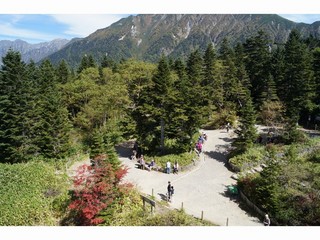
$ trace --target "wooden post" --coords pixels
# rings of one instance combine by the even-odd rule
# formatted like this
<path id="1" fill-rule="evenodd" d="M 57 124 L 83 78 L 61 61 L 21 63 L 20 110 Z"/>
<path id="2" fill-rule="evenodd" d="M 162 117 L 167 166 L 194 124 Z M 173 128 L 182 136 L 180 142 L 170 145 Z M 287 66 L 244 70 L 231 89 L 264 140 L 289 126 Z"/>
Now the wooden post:
<path id="1" fill-rule="evenodd" d="M 226 226 L 228 226 L 228 219 L 227 217 Z"/>
<path id="2" fill-rule="evenodd" d="M 203 220 L 203 210 L 201 213 L 201 220 Z"/>
<path id="3" fill-rule="evenodd" d="M 181 204 L 181 210 L 183 210 L 183 201 Z"/>

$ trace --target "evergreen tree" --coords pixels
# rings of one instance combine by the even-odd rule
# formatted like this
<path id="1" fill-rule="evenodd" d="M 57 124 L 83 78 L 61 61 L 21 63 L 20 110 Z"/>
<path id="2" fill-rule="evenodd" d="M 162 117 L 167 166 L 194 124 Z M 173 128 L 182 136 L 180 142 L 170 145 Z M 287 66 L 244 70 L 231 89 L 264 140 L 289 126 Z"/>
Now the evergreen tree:
<path id="1" fill-rule="evenodd" d="M 0 161 L 3 162 L 12 162 L 11 163 L 24 161 L 30 159 L 30 153 L 34 147 L 30 143 L 30 132 L 28 127 L 30 123 L 29 114 L 30 107 L 29 105 L 32 101 L 33 96 L 29 92 L 32 87 L 31 83 L 28 78 L 28 74 L 26 72 L 26 67 L 24 62 L 22 62 L 20 53 L 14 51 L 10 49 L 6 55 L 2 60 L 3 64 L 0 73 Z"/>
<path id="2" fill-rule="evenodd" d="M 114 170 L 118 170 L 120 166 L 120 162 L 115 150 L 114 146 L 114 142 L 110 139 L 106 128 L 105 127 L 101 127 L 96 129 L 95 129 L 92 134 L 92 139 L 90 143 L 90 158 L 93 164 L 94 163 L 93 161 L 97 156 L 102 155 L 107 155 L 108 157 L 106 161 L 111 164 Z"/>
<path id="3" fill-rule="evenodd" d="M 87 54 L 85 54 L 82 58 L 79 66 L 77 71 L 78 75 L 80 73 L 84 70 L 91 67 L 95 68 L 96 66 L 96 64 L 94 60 L 92 55 L 87 56 Z"/>
<path id="4" fill-rule="evenodd" d="M 238 129 L 235 130 L 236 135 L 237 133 L 237 137 L 235 140 L 232 144 L 236 149 L 237 153 L 242 153 L 246 151 L 248 148 L 252 147 L 257 138 L 257 130 L 255 126 L 256 119 L 256 115 L 252 102 L 249 92 L 247 92 L 247 97 L 246 101 L 241 109 L 241 115 L 239 121 L 239 125 Z"/>
<path id="5" fill-rule="evenodd" d="M 271 63 L 271 73 L 275 82 L 277 95 L 281 101 L 284 101 L 285 97 L 285 90 L 283 87 L 285 86 L 284 81 L 284 74 L 285 70 L 284 59 L 284 49 L 282 46 L 278 46 L 275 51 L 272 52 Z"/>
<path id="6" fill-rule="evenodd" d="M 223 60 L 229 59 L 233 59 L 235 58 L 235 54 L 233 50 L 230 46 L 230 42 L 228 38 L 224 38 L 221 43 L 219 50 L 219 59 L 225 59 Z"/>
<path id="7" fill-rule="evenodd" d="M 207 86 L 212 85 L 214 81 L 214 64 L 216 59 L 216 55 L 215 50 L 212 43 L 210 43 L 207 48 L 204 55 L 203 60 L 204 58 L 204 85 Z"/>
<path id="8" fill-rule="evenodd" d="M 313 50 L 313 69 L 314 73 L 315 89 L 316 94 L 315 97 L 315 104 L 317 105 L 318 113 L 320 110 L 320 47 L 319 47 Z"/>
<path id="9" fill-rule="evenodd" d="M 215 68 L 216 55 L 215 50 L 212 44 L 213 43 L 210 43 L 207 48 L 204 55 L 204 79 L 203 84 L 205 89 L 204 92 L 203 97 L 209 101 L 208 103 L 211 107 L 214 103 L 212 96 L 213 98 L 215 88 L 214 87 L 216 83 L 214 76 L 215 76 Z"/>
<path id="10" fill-rule="evenodd" d="M 114 69 L 116 65 L 116 62 L 109 57 L 108 56 L 104 56 L 101 62 L 100 66 L 103 68 L 109 68 Z"/>
<path id="11" fill-rule="evenodd" d="M 149 129 L 153 132 L 153 138 L 151 141 L 153 147 L 158 147 L 162 153 L 164 150 L 164 143 L 166 124 L 169 124 L 168 120 L 169 111 L 173 110 L 169 109 L 170 101 L 172 101 L 171 96 L 171 91 L 173 82 L 171 76 L 169 65 L 167 60 L 163 55 L 158 64 L 157 70 L 153 78 L 153 84 L 145 96 L 145 107 L 149 110 L 150 116 L 153 120 L 152 120 L 154 127 Z M 149 137 L 152 136 L 150 132 Z"/>
<path id="12" fill-rule="evenodd" d="M 261 106 L 262 102 L 261 96 L 266 85 L 271 67 L 270 62 L 271 55 L 270 48 L 270 43 L 269 36 L 263 31 L 259 31 L 257 35 L 247 39 L 244 45 L 244 50 L 246 57 L 246 68 L 251 84 L 251 94 L 253 98 L 253 102 L 256 104 L 257 110 Z"/>
<path id="13" fill-rule="evenodd" d="M 188 80 L 185 63 L 183 63 L 181 59 L 177 59 L 174 64 L 174 71 L 177 75 L 177 78 L 174 83 L 174 92 L 175 100 L 171 102 L 172 106 L 170 107 L 175 110 L 170 112 L 170 128 L 171 136 L 177 140 L 177 151 L 186 151 L 190 149 L 191 140 L 191 136 L 188 134 L 193 131 L 188 128 L 189 110 L 190 106 L 192 103 L 189 98 L 188 92 L 192 86 Z"/>
<path id="14" fill-rule="evenodd" d="M 65 60 L 61 60 L 57 68 L 56 67 L 57 82 L 62 84 L 66 84 L 69 80 L 70 76 L 70 73 L 69 68 Z"/>
<path id="15" fill-rule="evenodd" d="M 300 114 L 303 109 L 306 113 L 310 113 L 312 111 L 313 107 L 312 101 L 314 96 L 314 87 L 312 74 L 311 67 L 312 69 L 310 55 L 305 44 L 301 41 L 300 34 L 297 30 L 293 30 L 290 34 L 288 40 L 285 45 L 284 60 L 285 58 L 285 71 L 284 80 L 281 87 L 284 91 L 284 102 L 286 106 L 286 113 L 289 123 L 289 125 L 293 127 L 299 120 Z"/>
<path id="16" fill-rule="evenodd" d="M 187 90 L 186 94 L 189 100 L 186 103 L 187 108 L 186 113 L 187 111 L 188 120 L 186 124 L 187 134 L 191 138 L 196 132 L 199 127 L 207 120 L 209 113 L 208 109 L 208 105 L 206 103 L 206 99 L 202 96 L 204 96 L 205 88 L 203 87 L 204 79 L 203 59 L 201 55 L 199 50 L 194 50 L 189 56 L 187 62 L 187 83 L 186 81 Z"/>
<path id="17" fill-rule="evenodd" d="M 69 138 L 70 125 L 68 117 L 68 113 L 66 108 L 62 102 L 62 97 L 58 88 L 57 87 L 57 81 L 52 64 L 47 60 L 41 64 L 40 69 L 38 104 L 39 108 L 37 114 L 41 116 L 40 120 L 37 124 L 37 135 L 36 139 L 37 145 L 41 150 L 41 154 L 49 158 L 64 157 L 67 153 L 70 147 Z"/>
<path id="18" fill-rule="evenodd" d="M 251 85 L 249 77 L 245 68 L 244 60 L 245 58 L 243 45 L 241 44 L 237 44 L 235 48 L 235 55 L 237 56 L 235 59 L 236 74 L 237 84 L 236 88 L 237 90 L 236 96 L 238 104 L 241 109 L 243 102 L 245 102 L 247 93 L 250 88 L 251 90 Z"/>

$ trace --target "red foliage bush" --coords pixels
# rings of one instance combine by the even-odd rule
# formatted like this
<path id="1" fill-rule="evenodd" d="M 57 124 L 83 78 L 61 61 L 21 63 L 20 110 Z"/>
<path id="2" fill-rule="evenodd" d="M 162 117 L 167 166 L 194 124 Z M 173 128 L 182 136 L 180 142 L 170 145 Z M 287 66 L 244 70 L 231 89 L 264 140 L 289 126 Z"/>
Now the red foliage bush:
<path id="1" fill-rule="evenodd" d="M 121 181 L 126 174 L 128 169 L 122 166 L 117 169 L 113 169 L 111 164 L 106 161 L 107 157 L 104 155 L 99 155 L 94 159 L 95 163 L 94 166 L 83 165 L 78 168 L 77 174 L 74 178 L 74 200 L 70 203 L 69 208 L 74 211 L 78 225 L 86 226 L 97 225 L 103 222 L 103 219 L 98 216 L 101 211 L 111 205 L 116 198 L 122 193 L 123 193 L 128 186 L 128 184 L 120 185 Z"/>

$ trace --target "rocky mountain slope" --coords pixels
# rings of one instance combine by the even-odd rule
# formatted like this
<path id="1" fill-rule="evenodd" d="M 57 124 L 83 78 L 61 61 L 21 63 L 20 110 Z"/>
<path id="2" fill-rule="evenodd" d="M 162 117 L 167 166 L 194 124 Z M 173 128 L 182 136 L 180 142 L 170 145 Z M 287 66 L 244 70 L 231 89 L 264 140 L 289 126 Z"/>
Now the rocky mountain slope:
<path id="1" fill-rule="evenodd" d="M 270 43 L 284 43 L 293 27 L 299 29 L 303 36 L 307 36 L 311 34 L 317 37 L 320 37 L 320 22 L 316 22 L 312 24 L 296 23 L 274 14 L 185 14 L 187 15 L 175 14 L 153 15 L 141 14 L 143 15 L 132 16 L 122 19 L 106 28 L 98 30 L 87 37 L 76 41 L 50 56 L 50 58 L 53 62 L 57 62 L 64 58 L 72 65 L 79 63 L 84 54 L 92 54 L 96 60 L 101 60 L 105 55 L 109 56 L 115 60 L 132 57 L 149 61 L 156 61 L 162 53 L 167 55 L 176 56 L 181 56 L 188 55 L 193 49 L 197 48 L 204 49 L 211 41 L 217 48 L 224 37 L 228 37 L 231 43 L 243 41 L 248 37 L 260 30 L 266 31 L 270 36 Z"/>
<path id="2" fill-rule="evenodd" d="M 69 41 L 70 40 L 62 39 L 55 39 L 55 40 L 48 42 L 44 42 L 36 44 L 31 44 L 21 40 L 10 41 L 8 40 L 1 40 L 0 43 L 0 65 L 2 62 L 2 57 L 6 55 L 7 52 L 10 48 L 21 53 L 22 58 L 25 62 L 29 62 L 31 58 L 33 61 L 37 62 L 41 60 L 51 54 L 59 50 L 66 45 Z"/>

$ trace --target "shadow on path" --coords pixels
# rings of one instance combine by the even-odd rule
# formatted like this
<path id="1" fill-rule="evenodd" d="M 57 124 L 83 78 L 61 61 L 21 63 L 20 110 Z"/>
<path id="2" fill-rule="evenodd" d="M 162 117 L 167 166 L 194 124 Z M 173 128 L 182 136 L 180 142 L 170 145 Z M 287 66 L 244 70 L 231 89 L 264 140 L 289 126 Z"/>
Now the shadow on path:
<path id="1" fill-rule="evenodd" d="M 115 149 L 119 156 L 120 157 L 126 158 L 130 158 L 131 157 L 133 145 L 134 141 L 129 141 L 122 143 L 116 146 L 115 145 Z"/>
<path id="2" fill-rule="evenodd" d="M 238 207 L 244 211 L 245 211 L 245 214 L 250 217 L 255 217 L 256 219 L 252 220 L 257 223 L 261 223 L 262 219 L 258 219 L 262 217 L 258 214 L 252 209 L 245 204 L 241 199 L 239 194 L 233 194 L 229 192 L 227 186 L 224 187 L 226 187 L 224 192 L 220 193 L 218 193 L 224 197 L 231 199 L 229 200 L 235 202 L 238 206 Z"/>
<path id="3" fill-rule="evenodd" d="M 158 194 L 161 198 L 161 200 L 166 201 L 167 201 L 167 196 L 165 194 L 159 193 Z"/>
<path id="4" fill-rule="evenodd" d="M 218 138 L 228 143 L 231 142 L 232 142 L 235 140 L 229 137 L 224 137 L 226 138 Z"/>
<path id="5" fill-rule="evenodd" d="M 224 153 L 223 153 L 216 151 L 204 151 L 204 154 L 210 158 L 214 159 L 218 161 L 226 164 L 227 162 L 226 154 Z"/>

